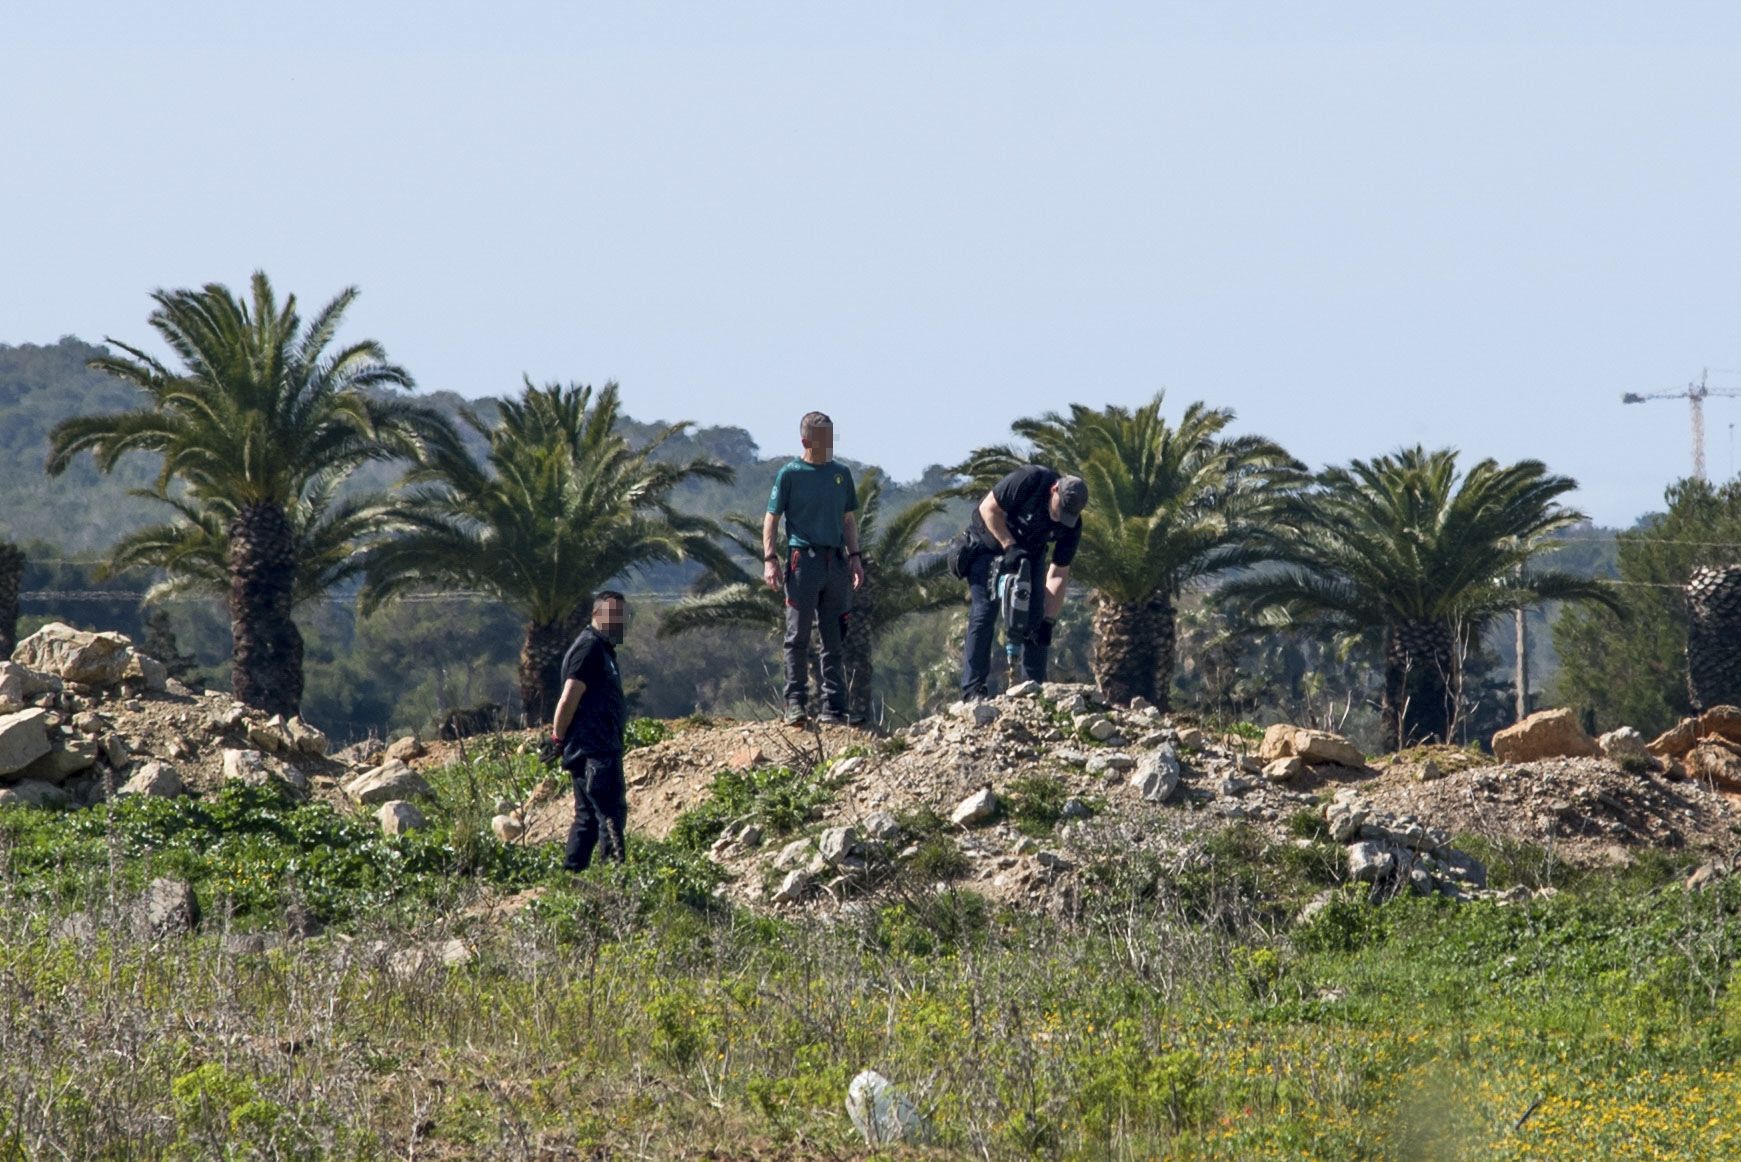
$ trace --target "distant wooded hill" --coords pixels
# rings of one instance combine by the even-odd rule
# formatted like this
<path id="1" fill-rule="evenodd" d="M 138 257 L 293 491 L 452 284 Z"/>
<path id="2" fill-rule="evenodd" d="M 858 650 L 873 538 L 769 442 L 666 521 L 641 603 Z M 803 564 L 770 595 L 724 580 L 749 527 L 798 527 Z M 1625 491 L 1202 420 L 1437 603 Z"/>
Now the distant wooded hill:
<path id="1" fill-rule="evenodd" d="M 53 544 L 72 557 L 98 557 L 126 533 L 170 516 L 164 507 L 129 493 L 152 486 L 158 465 L 155 456 L 130 454 L 108 476 L 98 472 L 89 456 L 78 456 L 63 476 L 49 479 L 43 471 L 51 431 L 60 421 L 74 416 L 126 410 L 138 405 L 142 397 L 134 388 L 86 367 L 88 361 L 108 350 L 68 335 L 53 345 L 0 345 L 0 539 Z M 683 510 L 718 515 L 731 511 L 761 512 L 775 472 L 798 448 L 765 457 L 748 431 L 735 427 L 698 428 L 668 443 L 662 456 L 678 460 L 707 455 L 730 465 L 738 472 L 734 485 L 692 482 L 680 491 L 676 500 Z M 953 482 L 939 466 L 914 483 L 893 487 L 886 500 L 892 512 Z M 496 404 L 491 398 L 468 401 L 452 392 L 418 393 L 422 400 L 453 417 L 468 404 L 488 421 Z M 357 473 L 357 487 L 390 487 L 403 466 L 379 464 Z M 621 425 L 633 443 L 648 441 L 664 424 L 629 419 Z M 633 408 L 633 384 L 624 386 L 625 402 Z M 519 385 L 507 384 L 504 394 L 517 391 Z"/>

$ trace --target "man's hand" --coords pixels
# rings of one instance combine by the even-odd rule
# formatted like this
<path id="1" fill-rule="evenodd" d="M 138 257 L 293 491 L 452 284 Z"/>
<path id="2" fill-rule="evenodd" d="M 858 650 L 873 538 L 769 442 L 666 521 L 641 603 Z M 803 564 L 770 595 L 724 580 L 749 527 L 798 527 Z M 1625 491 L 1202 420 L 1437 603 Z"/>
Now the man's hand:
<path id="1" fill-rule="evenodd" d="M 764 558 L 764 582 L 772 590 L 777 590 L 781 587 L 782 579 L 779 563 L 777 558 L 772 559 Z"/>
<path id="2" fill-rule="evenodd" d="M 857 553 L 853 553 L 848 557 L 852 589 L 857 590 L 864 584 L 865 574 L 861 556 Z"/>
<path id="3" fill-rule="evenodd" d="M 562 755 L 562 746 L 560 740 L 552 736 L 548 736 L 541 741 L 538 754 L 540 762 L 547 766 L 559 766 Z"/>
<path id="4" fill-rule="evenodd" d="M 1028 559 L 1028 552 L 1018 544 L 1012 544 L 1003 551 L 999 566 L 999 573 L 1015 573 L 1021 569 Z"/>

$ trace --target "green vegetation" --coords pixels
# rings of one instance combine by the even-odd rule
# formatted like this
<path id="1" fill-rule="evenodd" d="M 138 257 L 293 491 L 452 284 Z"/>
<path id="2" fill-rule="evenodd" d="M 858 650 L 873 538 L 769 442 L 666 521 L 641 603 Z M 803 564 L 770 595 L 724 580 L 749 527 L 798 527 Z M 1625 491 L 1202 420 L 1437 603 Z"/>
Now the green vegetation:
<path id="1" fill-rule="evenodd" d="M 1530 459 L 1506 467 L 1487 459 L 1460 473 L 1455 450 L 1427 451 L 1420 446 L 1320 472 L 1311 488 L 1290 497 L 1271 530 L 1263 556 L 1286 567 L 1255 572 L 1226 586 L 1224 596 L 1251 606 L 1264 624 L 1316 623 L 1337 634 L 1374 639 L 1383 656 L 1382 749 L 1456 738 L 1467 707 L 1460 659 L 1479 644 L 1485 628 L 1499 615 L 1548 601 L 1614 604 L 1610 590 L 1588 579 L 1531 566 L 1555 534 L 1586 519 L 1557 501 L 1577 484 Z"/>
<path id="2" fill-rule="evenodd" d="M 442 415 L 383 391 L 413 384 L 406 370 L 388 362 L 382 345 L 368 339 L 329 350 L 357 290 L 345 289 L 304 325 L 293 294 L 280 305 L 265 273 L 255 272 L 246 302 L 215 282 L 199 290 L 154 291 L 150 324 L 182 365 L 175 371 L 139 348 L 117 343 L 124 356 L 97 355 L 90 364 L 143 393 L 130 410 L 72 416 L 53 429 L 46 470 L 57 476 L 83 451 L 106 473 L 131 452 L 151 453 L 160 466 L 151 494 L 180 518 L 123 539 L 116 563 L 161 566 L 179 586 L 227 595 L 234 638 L 232 669 L 235 697 L 268 713 L 297 714 L 303 693 L 303 640 L 292 616 L 292 607 L 356 573 L 358 540 L 371 526 L 368 498 L 336 499 L 337 484 L 366 462 L 401 459 L 458 441 Z"/>
<path id="3" fill-rule="evenodd" d="M 817 809 L 831 800 L 837 786 L 825 776 L 806 769 L 780 767 L 755 769 L 747 772 L 721 771 L 715 775 L 708 799 L 680 815 L 671 832 L 671 842 L 681 849 L 705 853 L 727 826 L 753 823 L 761 827 L 768 838 L 787 835 L 802 828 Z"/>
<path id="4" fill-rule="evenodd" d="M 177 811 L 146 803 L 109 815 L 0 812 L 6 852 L 0 966 L 15 1002 L 0 1013 L 0 1067 L 15 1098 L 0 1124 L 0 1154 L 115 1157 L 511 1155 L 534 1140 L 545 1153 L 838 1155 L 857 1152 L 840 1104 L 850 1077 L 873 1064 L 916 1098 L 944 1152 L 1004 1158 L 1447 1159 L 1724 1158 L 1741 1145 L 1740 880 L 1697 894 L 1670 888 L 1665 864 L 1618 876 L 1548 874 L 1559 894 L 1508 905 L 1399 898 L 1379 908 L 1344 893 L 1286 936 L 1274 921 L 1275 853 L 1242 828 L 1224 833 L 1188 869 L 1113 865 L 1072 916 L 1040 919 L 998 911 L 972 892 L 913 892 L 893 883 L 864 910 L 823 923 L 756 918 L 712 902 L 713 865 L 682 848 L 633 840 L 634 863 L 553 880 L 516 918 L 483 923 L 469 905 L 483 886 L 524 882 L 522 870 L 447 872 L 447 890 L 422 890 L 444 875 L 412 868 L 365 905 L 334 913 L 336 932 L 262 954 L 225 950 L 223 911 L 208 911 L 207 935 L 141 944 L 121 924 L 68 940 L 44 935 L 54 914 L 99 899 L 40 890 L 75 865 L 103 865 L 106 834 L 124 850 L 125 883 L 138 883 L 146 868 L 207 870 L 201 901 L 253 899 L 214 870 L 242 852 L 340 841 L 340 823 L 239 796 Z M 424 859 L 406 846 L 384 845 L 361 864 L 296 873 L 362 885 L 390 861 Z M 476 953 L 458 966 L 387 954 L 455 937 Z M 481 779 L 515 776 L 484 757 Z"/>
<path id="5" fill-rule="evenodd" d="M 1618 609 L 1597 607 L 1567 610 L 1554 625 L 1553 638 L 1563 665 L 1553 689 L 1556 699 L 1577 709 L 1601 731 L 1628 724 L 1649 736 L 1666 729 L 1691 711 L 1686 668 L 1687 608 L 1681 591 L 1695 566 L 1741 563 L 1741 480 L 1717 486 L 1687 479 L 1666 490 L 1667 512 L 1618 536 L 1620 586 L 1615 587 Z"/>

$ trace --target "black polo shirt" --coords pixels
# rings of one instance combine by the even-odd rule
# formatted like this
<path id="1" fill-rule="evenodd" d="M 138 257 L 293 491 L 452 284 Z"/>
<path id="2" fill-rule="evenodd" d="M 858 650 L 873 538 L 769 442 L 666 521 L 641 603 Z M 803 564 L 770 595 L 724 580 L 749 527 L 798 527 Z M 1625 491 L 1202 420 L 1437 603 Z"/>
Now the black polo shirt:
<path id="1" fill-rule="evenodd" d="M 1073 526 L 1066 526 L 1051 519 L 1049 505 L 1051 488 L 1061 477 L 1060 473 L 1040 465 L 1027 465 L 1008 474 L 992 487 L 991 494 L 1004 513 L 1013 541 L 1036 559 L 1043 554 L 1048 543 L 1057 542 L 1052 562 L 1061 567 L 1069 566 L 1074 560 L 1081 534 L 1081 519 Z M 968 525 L 984 550 L 1001 551 L 999 543 L 986 526 L 976 504 Z"/>
<path id="2" fill-rule="evenodd" d="M 584 683 L 585 689 L 563 741 L 563 763 L 569 765 L 586 758 L 604 758 L 622 755 L 626 722 L 626 705 L 613 645 L 601 634 L 590 626 L 579 634 L 565 655 L 562 668 L 563 683 L 571 679 Z"/>

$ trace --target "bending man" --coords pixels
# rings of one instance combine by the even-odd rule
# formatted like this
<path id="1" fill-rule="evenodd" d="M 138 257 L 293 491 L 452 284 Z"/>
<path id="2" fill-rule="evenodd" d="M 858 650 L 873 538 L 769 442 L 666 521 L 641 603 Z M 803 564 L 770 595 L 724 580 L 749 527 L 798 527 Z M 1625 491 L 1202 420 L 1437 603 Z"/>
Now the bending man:
<path id="1" fill-rule="evenodd" d="M 970 517 L 969 533 L 976 546 L 967 570 L 971 601 L 964 651 L 962 687 L 964 700 L 985 697 L 998 614 L 997 578 L 1029 566 L 1034 579 L 1044 575 L 1043 599 L 1030 602 L 1027 633 L 1021 656 L 1024 678 L 1046 681 L 1047 657 L 1054 624 L 1064 602 L 1069 573 L 1081 535 L 1079 516 L 1087 502 L 1087 487 L 1079 477 L 1062 475 L 1044 466 L 1027 465 L 1008 474 L 990 489 Z M 1056 542 L 1049 568 L 1046 561 L 1048 546 Z"/>

